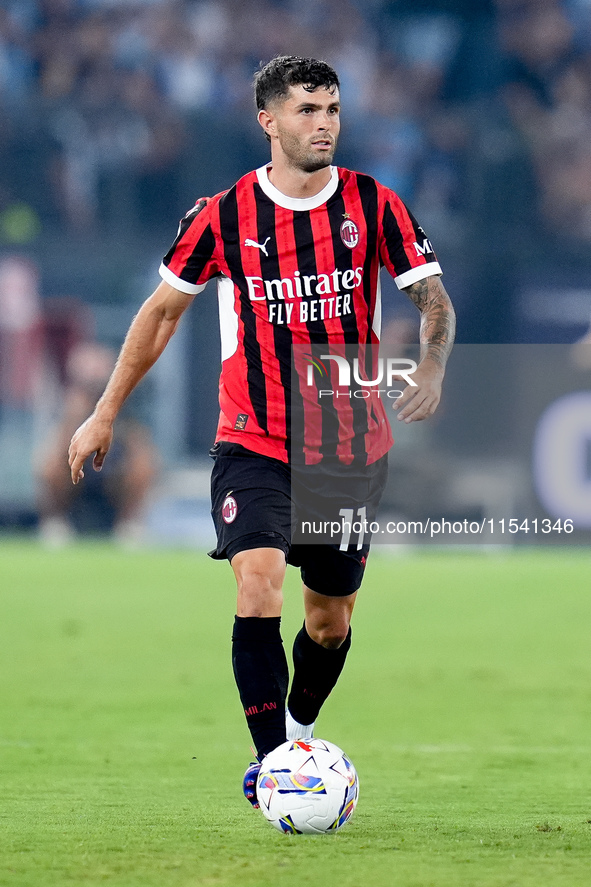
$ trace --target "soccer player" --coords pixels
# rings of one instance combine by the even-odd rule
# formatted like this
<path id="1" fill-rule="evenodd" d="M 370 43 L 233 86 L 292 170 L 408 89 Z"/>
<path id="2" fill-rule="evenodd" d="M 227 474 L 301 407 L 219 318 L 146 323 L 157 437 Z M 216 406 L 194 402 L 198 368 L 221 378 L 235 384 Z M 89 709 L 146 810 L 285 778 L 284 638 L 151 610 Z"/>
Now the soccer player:
<path id="1" fill-rule="evenodd" d="M 180 223 L 178 234 L 159 270 L 163 280 L 132 321 L 115 369 L 91 417 L 74 433 L 68 454 L 73 483 L 83 478 L 83 462 L 93 453 L 95 470 L 101 467 L 111 443 L 113 422 L 125 399 L 162 352 L 187 307 L 210 279 L 217 277 L 222 351 L 219 424 L 213 449 L 212 510 L 218 541 L 212 556 L 229 560 L 238 586 L 232 649 L 234 675 L 259 760 L 285 740 L 311 737 L 318 712 L 340 676 L 351 642 L 350 620 L 369 551 L 369 537 L 318 544 L 293 536 L 292 510 L 343 514 L 343 502 L 357 514 L 374 515 L 385 482 L 387 452 L 393 441 L 382 400 L 340 397 L 336 372 L 345 347 L 355 347 L 362 363 L 379 340 L 380 308 L 379 273 L 383 265 L 421 312 L 421 359 L 410 384 L 396 402 L 399 420 L 409 423 L 429 417 L 438 405 L 446 362 L 454 337 L 454 310 L 440 280 L 441 270 L 429 239 L 397 195 L 368 176 L 332 166 L 340 128 L 339 79 L 325 62 L 297 57 L 276 57 L 256 73 L 255 86 L 258 120 L 271 146 L 271 163 L 242 177 L 230 190 L 199 200 Z M 288 666 L 280 632 L 282 589 L 287 562 L 301 567 L 306 621 L 294 641 L 292 685 L 288 696 Z M 320 405 L 321 391 L 302 364 L 332 349 L 336 359 L 321 364 L 331 372 L 328 405 Z M 243 792 L 255 807 L 259 762 L 246 769 Z"/>

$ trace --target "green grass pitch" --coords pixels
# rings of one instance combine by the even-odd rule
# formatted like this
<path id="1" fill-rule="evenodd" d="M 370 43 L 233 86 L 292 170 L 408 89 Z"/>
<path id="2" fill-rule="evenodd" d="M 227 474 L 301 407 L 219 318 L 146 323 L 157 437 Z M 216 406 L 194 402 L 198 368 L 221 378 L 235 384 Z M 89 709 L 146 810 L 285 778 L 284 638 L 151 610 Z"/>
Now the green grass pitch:
<path id="1" fill-rule="evenodd" d="M 350 754 L 360 774 L 361 798 L 353 821 L 336 836 L 280 836 L 241 797 L 241 777 L 250 758 L 249 740 L 233 682 L 229 655 L 234 596 L 231 570 L 199 553 L 158 551 L 124 553 L 105 545 L 81 545 L 62 552 L 45 552 L 28 542 L 4 541 L 0 543 L 0 884 L 21 887 L 107 884 L 116 887 L 299 887 L 303 884 L 340 887 L 587 887 L 591 881 L 591 558 L 588 551 L 526 550 L 495 554 L 448 552 L 388 558 L 377 550 L 371 558 L 354 621 L 354 643 L 346 669 L 320 718 L 316 734 L 337 742 Z M 299 579 L 292 569 L 287 583 L 284 634 L 288 647 L 301 622 Z"/>

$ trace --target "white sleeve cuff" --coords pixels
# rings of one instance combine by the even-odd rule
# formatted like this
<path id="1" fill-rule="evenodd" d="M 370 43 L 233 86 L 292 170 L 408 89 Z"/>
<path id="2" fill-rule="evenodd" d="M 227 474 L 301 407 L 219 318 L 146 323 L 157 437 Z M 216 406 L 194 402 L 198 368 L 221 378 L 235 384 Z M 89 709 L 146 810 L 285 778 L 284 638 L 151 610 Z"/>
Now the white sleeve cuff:
<path id="1" fill-rule="evenodd" d="M 442 271 L 438 262 L 430 262 L 412 268 L 396 277 L 395 281 L 398 288 L 402 289 L 418 281 L 433 275 L 441 275 Z"/>
<path id="2" fill-rule="evenodd" d="M 207 284 L 192 284 L 178 277 L 162 262 L 158 271 L 164 281 L 176 289 L 186 294 L 195 295 L 203 291 Z"/>

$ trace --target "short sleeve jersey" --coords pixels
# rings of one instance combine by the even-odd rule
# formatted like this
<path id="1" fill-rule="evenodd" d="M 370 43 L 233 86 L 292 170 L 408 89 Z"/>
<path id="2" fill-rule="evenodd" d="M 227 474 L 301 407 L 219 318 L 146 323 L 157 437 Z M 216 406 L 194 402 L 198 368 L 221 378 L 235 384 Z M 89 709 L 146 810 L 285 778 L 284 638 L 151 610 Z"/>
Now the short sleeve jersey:
<path id="1" fill-rule="evenodd" d="M 301 460 L 314 465 L 328 455 L 346 464 L 370 464 L 386 453 L 392 443 L 390 426 L 381 399 L 348 396 L 338 389 L 337 362 L 321 362 L 330 378 L 317 379 L 308 367 L 320 365 L 313 359 L 354 347 L 362 350 L 379 343 L 381 315 L 380 270 L 384 265 L 400 288 L 442 272 L 428 237 L 398 196 L 369 176 L 332 166 L 328 185 L 312 198 L 298 199 L 281 194 L 270 181 L 265 166 L 242 177 L 230 190 L 198 201 L 181 222 L 178 233 L 159 270 L 163 279 L 184 293 L 199 294 L 211 278 L 217 278 L 222 352 L 222 365 L 219 390 L 220 414 L 216 439 L 239 443 L 247 449 L 287 462 Z"/>

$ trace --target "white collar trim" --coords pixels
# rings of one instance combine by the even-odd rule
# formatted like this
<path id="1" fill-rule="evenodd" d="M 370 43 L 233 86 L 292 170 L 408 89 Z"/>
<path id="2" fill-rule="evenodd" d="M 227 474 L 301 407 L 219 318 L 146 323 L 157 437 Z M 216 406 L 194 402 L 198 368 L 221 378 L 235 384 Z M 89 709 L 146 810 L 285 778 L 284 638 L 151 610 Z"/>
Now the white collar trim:
<path id="1" fill-rule="evenodd" d="M 283 208 L 295 211 L 308 211 L 322 206 L 335 192 L 338 186 L 339 177 L 337 167 L 330 166 L 331 177 L 328 183 L 320 192 L 308 198 L 296 198 L 287 196 L 280 191 L 270 182 L 267 171 L 271 164 L 267 164 L 256 170 L 258 181 L 263 192 L 274 202 Z"/>

